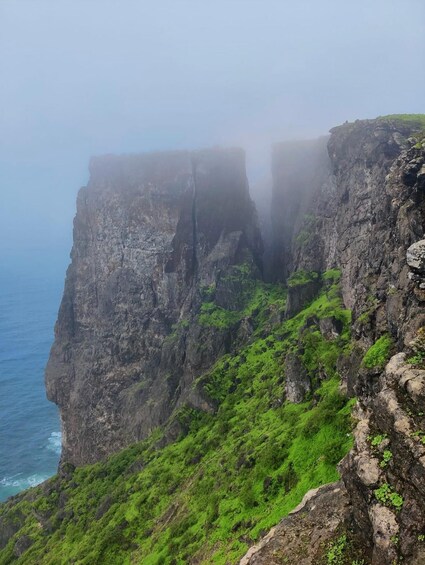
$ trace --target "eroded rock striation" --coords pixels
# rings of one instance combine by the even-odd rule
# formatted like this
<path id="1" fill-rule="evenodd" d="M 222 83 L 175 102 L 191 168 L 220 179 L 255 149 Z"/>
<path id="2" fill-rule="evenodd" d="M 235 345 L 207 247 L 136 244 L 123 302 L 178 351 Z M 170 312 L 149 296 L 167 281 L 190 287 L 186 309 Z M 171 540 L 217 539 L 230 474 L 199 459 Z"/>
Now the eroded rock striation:
<path id="1" fill-rule="evenodd" d="M 60 407 L 63 435 L 62 461 L 79 465 L 97 460 L 145 437 L 157 426 L 165 422 L 175 408 L 185 402 L 208 409 L 207 402 L 192 388 L 195 378 L 211 366 L 216 359 L 228 351 L 237 330 L 196 323 L 206 293 L 214 293 L 218 305 L 230 311 L 238 311 L 243 305 L 244 289 L 231 280 L 232 269 L 243 264 L 254 278 L 260 276 L 262 245 L 254 207 L 248 192 L 244 154 L 241 150 L 212 149 L 193 153 L 181 152 L 94 158 L 90 164 L 90 182 L 79 192 L 74 227 L 74 243 L 52 349 L 46 372 L 47 396 Z"/>

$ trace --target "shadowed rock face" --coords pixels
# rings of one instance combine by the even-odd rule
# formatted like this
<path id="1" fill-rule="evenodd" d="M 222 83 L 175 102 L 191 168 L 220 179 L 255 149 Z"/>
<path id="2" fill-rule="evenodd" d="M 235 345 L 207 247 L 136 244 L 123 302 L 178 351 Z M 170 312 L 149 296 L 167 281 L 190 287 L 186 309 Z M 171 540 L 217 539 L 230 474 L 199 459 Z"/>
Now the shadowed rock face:
<path id="1" fill-rule="evenodd" d="M 225 308 L 239 309 L 238 289 L 226 287 L 226 274 L 232 266 L 245 263 L 254 277 L 260 274 L 261 241 L 254 208 L 249 196 L 243 151 L 217 149 L 193 153 L 183 152 L 94 158 L 90 164 L 90 182 L 79 191 L 74 228 L 74 243 L 52 349 L 46 372 L 47 397 L 59 405 L 63 432 L 62 461 L 78 465 L 96 461 L 121 448 L 146 436 L 158 425 L 166 421 L 175 407 L 188 402 L 208 409 L 208 404 L 191 387 L 195 378 L 231 347 L 231 336 L 228 330 L 200 326 L 197 322 L 203 288 L 214 286 Z"/>

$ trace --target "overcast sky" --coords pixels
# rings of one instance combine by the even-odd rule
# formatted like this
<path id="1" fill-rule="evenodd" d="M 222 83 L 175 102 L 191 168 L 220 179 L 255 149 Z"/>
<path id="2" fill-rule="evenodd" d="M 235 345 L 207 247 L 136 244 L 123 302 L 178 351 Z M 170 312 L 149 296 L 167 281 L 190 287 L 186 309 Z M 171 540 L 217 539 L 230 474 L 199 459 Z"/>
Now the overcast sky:
<path id="1" fill-rule="evenodd" d="M 69 248 L 77 189 L 88 181 L 87 165 L 90 155 L 218 145 L 242 145 L 247 149 L 249 172 L 253 183 L 268 166 L 270 143 L 284 139 L 317 136 L 343 121 L 394 113 L 416 113 L 425 112 L 425 0 L 171 0 L 115 0 L 0 0 L 0 251 L 27 248 L 45 254 L 56 247 Z"/>

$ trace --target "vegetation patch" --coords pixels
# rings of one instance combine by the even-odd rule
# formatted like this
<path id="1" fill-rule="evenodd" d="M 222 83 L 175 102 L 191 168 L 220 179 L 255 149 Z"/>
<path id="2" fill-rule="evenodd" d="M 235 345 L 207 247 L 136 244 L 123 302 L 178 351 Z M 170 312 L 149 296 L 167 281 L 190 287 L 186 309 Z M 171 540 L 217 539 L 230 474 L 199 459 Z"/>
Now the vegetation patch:
<path id="1" fill-rule="evenodd" d="M 318 281 L 319 277 L 319 273 L 312 271 L 298 270 L 291 274 L 287 281 L 288 288 L 293 288 L 298 286 L 302 286 L 308 284 L 312 282 Z"/>
<path id="2" fill-rule="evenodd" d="M 391 352 L 393 345 L 393 341 L 390 335 L 384 334 L 369 348 L 364 357 L 362 363 L 363 366 L 370 369 L 378 369 L 383 368 L 390 358 Z"/>
<path id="3" fill-rule="evenodd" d="M 361 553 L 361 549 L 357 547 L 352 538 L 352 534 L 348 532 L 341 535 L 327 544 L 324 559 L 320 561 L 326 565 L 365 565 L 365 561 L 357 556 Z"/>
<path id="4" fill-rule="evenodd" d="M 140 563 L 146 565 L 198 563 L 236 563 L 251 544 L 299 503 L 307 490 L 338 479 L 336 465 L 352 446 L 350 411 L 355 400 L 348 401 L 340 392 L 335 360 L 350 343 L 350 312 L 343 309 L 336 276 L 332 276 L 324 289 L 310 305 L 294 317 L 270 329 L 270 313 L 283 308 L 285 291 L 281 286 L 258 284 L 252 293 L 244 311 L 251 316 L 254 329 L 252 341 L 238 352 L 221 358 L 211 370 L 193 385 L 213 400 L 217 412 L 206 413 L 189 406 L 183 407 L 175 414 L 182 432 L 178 440 L 164 447 L 163 431 L 157 430 L 149 439 L 123 451 L 103 462 L 68 471 L 0 506 L 0 515 L 6 522 L 18 519 L 23 526 L 0 553 L 0 563 L 106 565 Z M 303 361 L 316 382 L 315 397 L 300 404 L 285 402 L 284 357 L 300 343 L 304 349 Z M 318 320 L 329 317 L 341 320 L 341 334 L 328 340 L 317 335 Z M 14 544 L 23 534 L 32 539 L 32 546 L 18 559 L 14 554 Z"/>
<path id="5" fill-rule="evenodd" d="M 425 131 L 425 114 L 393 114 L 391 115 L 381 116 L 377 119 L 379 120 L 396 123 L 395 124 L 399 123 L 403 125 L 407 125 L 417 129 Z"/>
<path id="6" fill-rule="evenodd" d="M 412 354 L 407 360 L 408 363 L 416 367 L 421 368 L 425 368 L 425 327 L 421 327 L 417 332 L 415 338 L 411 344 Z"/>
<path id="7" fill-rule="evenodd" d="M 381 503 L 398 511 L 401 510 L 404 503 L 403 497 L 396 492 L 388 483 L 384 483 L 377 489 L 374 492 L 376 499 Z"/>
<path id="8" fill-rule="evenodd" d="M 303 221 L 301 227 L 295 239 L 296 244 L 300 247 L 304 247 L 312 240 L 314 233 L 316 225 L 316 217 L 311 214 L 304 214 Z"/>

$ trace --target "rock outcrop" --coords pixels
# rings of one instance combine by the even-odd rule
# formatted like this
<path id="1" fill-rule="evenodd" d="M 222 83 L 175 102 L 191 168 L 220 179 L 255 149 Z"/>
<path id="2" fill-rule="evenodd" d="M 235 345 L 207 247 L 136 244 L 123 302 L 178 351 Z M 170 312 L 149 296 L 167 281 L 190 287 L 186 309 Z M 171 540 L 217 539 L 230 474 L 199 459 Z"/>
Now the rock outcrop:
<path id="1" fill-rule="evenodd" d="M 262 246 L 254 207 L 249 195 L 245 169 L 244 153 L 240 150 L 214 149 L 192 153 L 184 152 L 95 158 L 91 161 L 89 185 L 79 191 L 74 226 L 74 243 L 52 349 L 46 373 L 47 396 L 59 406 L 62 421 L 63 443 L 62 461 L 78 465 L 96 461 L 121 448 L 145 437 L 157 426 L 165 422 L 175 408 L 187 403 L 209 409 L 207 401 L 194 391 L 192 385 L 196 377 L 210 367 L 217 358 L 228 351 L 238 330 L 199 323 L 198 316 L 206 293 L 215 293 L 215 303 L 230 312 L 243 308 L 244 288 L 231 271 L 242 264 L 250 277 L 260 276 Z"/>
<path id="2" fill-rule="evenodd" d="M 357 530 L 363 533 L 365 544 L 372 552 L 372 564 L 398 563 L 400 559 L 407 563 L 425 563 L 425 544 L 419 543 L 425 533 L 425 446 L 423 441 L 425 393 L 425 370 L 415 368 L 407 362 L 405 353 L 399 353 L 393 357 L 380 377 L 380 391 L 369 404 L 367 409 L 359 409 L 359 422 L 355 431 L 355 447 L 342 462 L 341 471 L 351 500 L 352 512 Z"/>
<path id="3" fill-rule="evenodd" d="M 357 417 L 359 421 L 355 433 L 355 447 L 341 464 L 341 474 L 350 500 L 353 529 L 364 549 L 363 562 L 378 565 L 401 562 L 412 564 L 425 563 L 423 543 L 425 528 L 423 449 L 423 369 L 425 350 L 423 336 L 425 321 L 424 299 L 425 157 L 422 126 L 397 119 L 377 119 L 346 124 L 332 130 L 328 143 L 329 162 L 325 173 L 322 162 L 315 177 L 320 181 L 303 190 L 283 172 L 288 162 L 278 146 L 274 152 L 275 190 L 274 199 L 291 211 L 290 238 L 276 255 L 285 265 L 275 264 L 275 271 L 280 267 L 283 278 L 289 274 L 290 302 L 299 309 L 309 301 L 308 287 L 319 273 L 336 268 L 342 271 L 342 292 L 345 305 L 353 313 L 353 345 L 351 355 L 338 361 L 338 369 L 349 394 L 358 396 Z M 394 356 L 385 371 L 377 354 L 384 342 L 395 351 L 408 351 Z M 365 353 L 380 336 L 381 340 L 375 348 L 376 363 L 362 361 Z M 282 547 L 282 558 L 293 558 L 293 552 Z M 294 200 L 302 192 L 298 212 L 294 214 Z M 303 381 L 304 367 L 298 367 L 298 379 Z M 297 375 L 291 375 L 291 382 L 297 382 Z M 311 557 L 306 563 L 320 562 Z M 274 230 L 281 229 L 278 222 Z"/>
<path id="4" fill-rule="evenodd" d="M 417 286 L 420 291 L 425 290 L 425 240 L 421 240 L 416 242 L 409 247 L 406 255 L 407 263 L 410 269 L 409 277 Z M 421 292 L 417 295 L 422 299 L 424 298 Z"/>
<path id="5" fill-rule="evenodd" d="M 326 564 L 326 552 L 332 545 L 333 540 L 350 524 L 350 507 L 348 495 L 342 483 L 333 483 L 309 492 L 305 496 L 302 502 L 285 518 L 264 537 L 257 545 L 253 546 L 241 560 L 239 565 L 278 565 L 295 562 L 301 565 Z"/>
<path id="6" fill-rule="evenodd" d="M 425 315 L 420 304 L 412 291 L 414 285 L 409 280 L 405 254 L 408 248 L 423 238 L 425 219 L 424 201 L 425 179 L 423 172 L 425 160 L 423 147 L 412 134 L 416 127 L 400 120 L 378 119 L 354 122 L 333 128 L 328 143 L 328 156 L 316 161 L 309 156 L 312 150 L 296 145 L 296 160 L 301 161 L 304 153 L 308 175 L 316 180 L 301 189 L 288 173 L 288 161 L 285 146 L 277 146 L 273 154 L 275 221 L 275 233 L 284 230 L 285 245 L 276 239 L 277 244 L 275 271 L 284 277 L 295 271 L 322 272 L 334 267 L 342 269 L 342 289 L 345 306 L 352 310 L 357 334 L 371 345 L 381 333 L 389 330 L 400 343 L 408 343 L 417 329 L 425 323 Z M 299 286 L 291 291 L 302 298 L 303 286 Z M 280 225 L 289 215 L 288 228 Z M 284 217 L 279 216 L 279 210 L 285 210 Z"/>

